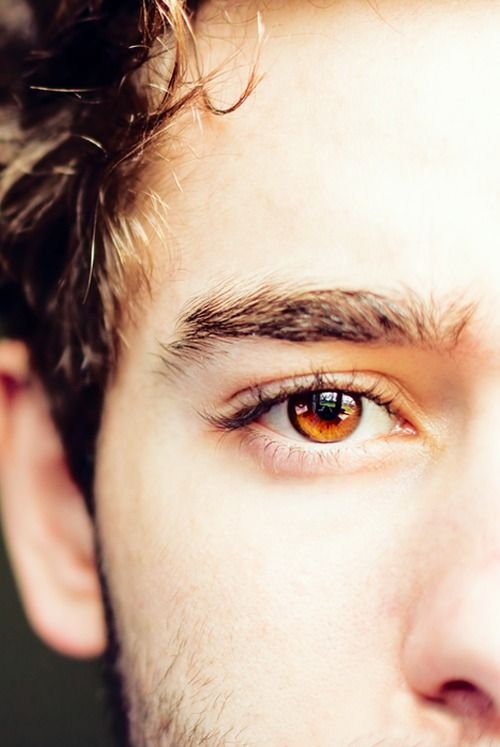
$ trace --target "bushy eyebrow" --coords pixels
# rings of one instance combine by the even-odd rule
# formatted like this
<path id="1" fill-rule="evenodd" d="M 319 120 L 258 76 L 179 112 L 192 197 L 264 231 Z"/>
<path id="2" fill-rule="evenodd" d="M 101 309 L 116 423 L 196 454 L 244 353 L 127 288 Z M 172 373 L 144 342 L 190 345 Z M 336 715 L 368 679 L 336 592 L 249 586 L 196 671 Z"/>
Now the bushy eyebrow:
<path id="1" fill-rule="evenodd" d="M 179 314 L 173 341 L 161 345 L 161 357 L 167 368 L 182 369 L 188 363 L 201 363 L 214 351 L 214 343 L 245 338 L 264 338 L 301 343 L 331 340 L 365 344 L 409 345 L 427 348 L 451 350 L 456 347 L 475 310 L 475 305 L 456 302 L 438 303 L 433 297 L 426 299 L 411 291 L 395 295 L 377 293 L 367 290 L 334 289 L 309 290 L 284 284 L 263 284 L 252 290 L 240 293 L 228 287 L 218 288 L 192 300 Z"/>

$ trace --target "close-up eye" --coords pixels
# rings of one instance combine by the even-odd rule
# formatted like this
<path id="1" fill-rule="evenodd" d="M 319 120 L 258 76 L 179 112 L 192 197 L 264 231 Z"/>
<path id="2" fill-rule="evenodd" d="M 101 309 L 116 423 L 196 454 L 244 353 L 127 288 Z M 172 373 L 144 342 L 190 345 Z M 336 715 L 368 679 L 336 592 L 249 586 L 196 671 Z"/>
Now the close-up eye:
<path id="1" fill-rule="evenodd" d="M 304 392 L 292 395 L 285 401 L 273 406 L 256 421 L 281 435 L 320 444 L 338 443 L 349 440 L 367 439 L 388 434 L 398 426 L 398 419 L 389 412 L 387 405 L 380 404 L 357 393 L 338 390 Z"/>
<path id="2" fill-rule="evenodd" d="M 253 387 L 233 398 L 235 411 L 223 414 L 204 416 L 220 432 L 233 432 L 238 438 L 240 452 L 253 455 L 260 466 L 276 474 L 312 475 L 324 472 L 347 472 L 377 466 L 387 458 L 396 460 L 403 455 L 402 445 L 412 446 L 420 430 L 414 426 L 409 396 L 403 392 L 397 383 L 387 378 L 369 373 L 354 372 L 350 374 L 316 374 Z"/>

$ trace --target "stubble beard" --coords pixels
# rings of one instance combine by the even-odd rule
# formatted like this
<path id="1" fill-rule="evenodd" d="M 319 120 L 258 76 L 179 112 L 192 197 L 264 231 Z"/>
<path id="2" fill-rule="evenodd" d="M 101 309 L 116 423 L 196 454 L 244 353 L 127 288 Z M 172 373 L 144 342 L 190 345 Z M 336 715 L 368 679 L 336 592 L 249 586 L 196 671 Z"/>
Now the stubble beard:
<path id="1" fill-rule="evenodd" d="M 222 714 L 226 703 L 231 700 L 231 693 L 214 692 L 214 681 L 203 672 L 203 666 L 194 674 L 190 684 L 194 686 L 195 698 L 173 685 L 176 665 L 188 656 L 189 647 L 179 630 L 176 636 L 175 654 L 170 656 L 164 667 L 164 674 L 148 693 L 140 692 L 138 670 L 147 671 L 147 661 L 139 661 L 142 652 L 135 651 L 135 661 L 128 661 L 122 650 L 116 617 L 107 577 L 103 569 L 102 556 L 98 547 L 98 567 L 106 620 L 108 643 L 103 662 L 103 677 L 106 693 L 112 736 L 117 747 L 257 747 L 259 743 L 254 740 L 245 741 L 245 729 L 236 727 L 220 729 L 207 726 L 214 719 L 206 718 L 217 709 Z M 407 736 L 396 739 L 374 734 L 354 739 L 346 744 L 338 744 L 333 735 L 331 743 L 320 747 L 500 747 L 500 739 L 473 729 L 458 740 L 445 744 L 435 739 Z M 269 741 L 265 740 L 265 747 L 275 747 Z M 195 718 L 187 718 L 186 714 L 195 714 Z"/>
<path id="2" fill-rule="evenodd" d="M 229 747 L 250 747 L 250 743 L 245 741 L 242 728 L 221 728 L 208 726 L 215 711 L 221 716 L 231 694 L 214 692 L 214 681 L 203 672 L 203 667 L 195 672 L 190 683 L 191 694 L 175 688 L 173 683 L 176 666 L 189 656 L 187 643 L 179 631 L 175 637 L 176 644 L 174 653 L 164 667 L 164 672 L 158 682 L 146 695 L 138 684 L 143 679 L 138 673 L 138 669 L 147 670 L 147 661 L 139 662 L 141 651 L 136 651 L 134 661 L 129 661 L 123 651 L 109 584 L 101 561 L 98 565 L 105 615 L 108 642 L 103 662 L 103 673 L 112 737 L 117 747 Z M 192 714 L 188 719 L 185 714 Z"/>

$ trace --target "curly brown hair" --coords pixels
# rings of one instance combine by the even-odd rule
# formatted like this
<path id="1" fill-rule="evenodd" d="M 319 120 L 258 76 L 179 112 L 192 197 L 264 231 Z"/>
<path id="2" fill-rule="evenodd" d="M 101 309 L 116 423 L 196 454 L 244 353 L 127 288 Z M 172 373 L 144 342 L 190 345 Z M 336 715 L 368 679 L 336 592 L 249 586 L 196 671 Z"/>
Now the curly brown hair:
<path id="1" fill-rule="evenodd" d="M 5 334 L 25 341 L 31 353 L 32 371 L 39 377 L 48 394 L 55 423 L 61 435 L 72 474 L 91 504 L 95 445 L 106 386 L 116 366 L 120 347 L 119 332 L 123 321 L 125 288 L 132 282 L 148 282 L 136 259 L 126 221 L 136 201 L 136 181 L 158 132 L 196 96 L 209 106 L 202 76 L 186 85 L 188 51 L 193 40 L 190 22 L 196 8 L 196 1 L 174 0 L 31 0 L 32 27 L 15 37 L 0 33 L 1 51 L 9 50 L 10 74 L 0 79 L 0 314 Z M 169 54 L 169 80 L 163 82 L 161 97 L 147 84 L 148 64 L 159 54 Z M 232 109 L 245 99 L 254 84 L 253 78 Z"/>

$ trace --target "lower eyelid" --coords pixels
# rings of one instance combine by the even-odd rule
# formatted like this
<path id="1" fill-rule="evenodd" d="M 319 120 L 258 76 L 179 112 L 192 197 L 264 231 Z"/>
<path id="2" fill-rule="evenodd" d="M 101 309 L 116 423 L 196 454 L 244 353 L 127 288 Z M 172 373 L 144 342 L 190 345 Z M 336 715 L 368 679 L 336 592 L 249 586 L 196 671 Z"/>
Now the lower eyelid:
<path id="1" fill-rule="evenodd" d="M 233 434 L 239 436 L 241 450 L 255 460 L 262 469 L 278 476 L 299 477 L 308 477 L 322 475 L 343 475 L 361 472 L 379 471 L 385 468 L 404 464 L 406 460 L 415 459 L 416 437 L 415 432 L 405 432 L 397 436 L 397 444 L 394 435 L 383 436 L 339 448 L 333 444 L 312 444 L 308 449 L 270 436 L 270 432 L 258 426 L 254 426 L 243 433 Z"/>

